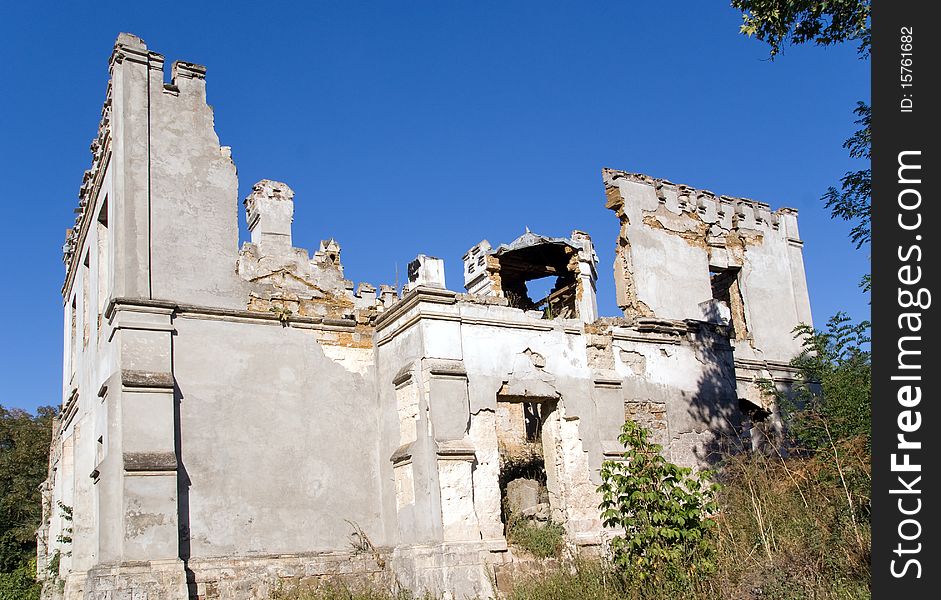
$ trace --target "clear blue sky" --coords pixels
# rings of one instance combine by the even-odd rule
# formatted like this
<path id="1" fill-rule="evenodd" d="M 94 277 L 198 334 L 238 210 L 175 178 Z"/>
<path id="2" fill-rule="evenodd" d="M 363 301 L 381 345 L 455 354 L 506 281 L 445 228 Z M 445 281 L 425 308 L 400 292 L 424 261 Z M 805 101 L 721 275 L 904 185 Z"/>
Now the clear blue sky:
<path id="1" fill-rule="evenodd" d="M 528 228 L 557 237 L 579 228 L 592 234 L 600 256 L 598 292 L 602 314 L 616 315 L 611 268 L 618 220 L 605 207 L 600 168 L 608 166 L 798 209 L 814 315 L 818 327 L 838 309 L 868 319 L 868 300 L 856 286 L 868 266 L 868 250 L 854 250 L 845 223 L 832 221 L 818 197 L 853 165 L 840 145 L 854 130 L 851 113 L 856 101 L 869 99 L 869 62 L 857 60 L 854 46 L 790 48 L 770 63 L 766 45 L 738 34 L 740 15 L 725 2 L 454 2 L 191 2 L 185 3 L 5 2 L 0 10 L 0 161 L 5 198 L 4 257 L 0 264 L 3 329 L 0 404 L 28 408 L 61 402 L 61 242 L 70 223 L 105 93 L 108 55 L 119 31 L 135 32 L 170 62 L 180 59 L 208 65 L 208 93 L 221 143 L 233 147 L 242 198 L 261 177 L 286 181 L 296 192 L 295 245 L 315 249 L 321 238 L 339 240 L 347 276 L 355 281 L 390 282 L 418 252 L 445 258 L 449 288 L 462 289 L 460 256 L 484 237 L 494 244 L 510 241 Z"/>

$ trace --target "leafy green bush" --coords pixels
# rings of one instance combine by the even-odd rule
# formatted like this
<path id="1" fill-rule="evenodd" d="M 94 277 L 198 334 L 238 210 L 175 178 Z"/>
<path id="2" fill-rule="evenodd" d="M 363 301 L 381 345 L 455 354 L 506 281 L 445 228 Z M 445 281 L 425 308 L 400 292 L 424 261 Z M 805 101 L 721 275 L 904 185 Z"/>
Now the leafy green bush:
<path id="1" fill-rule="evenodd" d="M 619 440 L 626 448 L 622 461 L 605 461 L 601 468 L 602 519 L 605 526 L 624 529 L 624 535 L 615 536 L 611 544 L 614 564 L 629 576 L 637 579 L 690 576 L 712 571 L 714 550 L 711 532 L 715 525 L 712 515 L 719 510 L 714 498 L 718 487 L 710 483 L 707 472 L 696 473 L 667 461 L 660 453 L 662 447 L 649 441 L 649 432 L 632 420 L 624 424 Z"/>
<path id="2" fill-rule="evenodd" d="M 507 541 L 523 549 L 537 557 L 544 558 L 559 557 L 564 547 L 564 537 L 565 531 L 562 525 L 554 523 L 548 523 L 541 526 L 533 520 L 521 517 L 511 517 L 507 527 Z"/>
<path id="3" fill-rule="evenodd" d="M 40 600 L 41 585 L 35 579 L 36 566 L 35 559 L 21 563 L 17 568 L 9 572 L 0 572 L 0 600 Z"/>
<path id="4" fill-rule="evenodd" d="M 6 408 L 0 405 L 0 600 L 27 600 L 39 597 L 40 585 L 35 581 L 36 530 L 41 520 L 41 500 L 39 486 L 47 476 L 48 453 L 52 432 L 54 409 L 50 407 L 39 407 L 36 416 L 18 408 Z"/>

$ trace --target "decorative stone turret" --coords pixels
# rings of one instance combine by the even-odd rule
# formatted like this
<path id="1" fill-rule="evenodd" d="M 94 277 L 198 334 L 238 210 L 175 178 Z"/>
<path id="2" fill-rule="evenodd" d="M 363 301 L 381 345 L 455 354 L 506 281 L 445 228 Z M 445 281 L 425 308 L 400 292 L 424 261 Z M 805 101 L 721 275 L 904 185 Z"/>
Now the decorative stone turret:
<path id="1" fill-rule="evenodd" d="M 291 249 L 292 245 L 291 225 L 293 221 L 294 201 L 294 192 L 286 183 L 263 179 L 254 185 L 251 192 L 244 200 L 247 221 L 252 243 L 257 245 L 263 254 L 267 254 Z"/>

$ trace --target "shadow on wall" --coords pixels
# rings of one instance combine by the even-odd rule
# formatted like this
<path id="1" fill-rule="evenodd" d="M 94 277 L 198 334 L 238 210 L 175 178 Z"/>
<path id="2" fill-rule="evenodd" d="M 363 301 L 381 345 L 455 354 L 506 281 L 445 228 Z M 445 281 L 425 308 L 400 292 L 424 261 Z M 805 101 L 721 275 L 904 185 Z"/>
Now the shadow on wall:
<path id="1" fill-rule="evenodd" d="M 689 322 L 695 339 L 696 357 L 704 367 L 697 383 L 697 388 L 687 408 L 687 415 L 692 425 L 692 432 L 688 435 L 692 437 L 692 452 L 701 465 L 715 466 L 725 455 L 740 451 L 751 445 L 747 442 L 751 421 L 743 411 L 743 401 L 739 400 L 734 361 L 734 350 L 729 337 L 732 333 L 727 306 L 719 302 L 711 302 L 703 308 L 705 322 Z"/>
<path id="2" fill-rule="evenodd" d="M 189 490 L 191 486 L 191 481 L 183 461 L 181 407 L 184 398 L 178 384 L 174 380 L 174 418 L 175 440 L 175 453 L 177 457 L 178 533 L 179 557 L 183 562 L 188 592 L 190 597 L 196 597 L 197 592 L 196 588 L 195 575 L 188 563 L 191 556 L 191 549 L 190 538 L 191 534 L 190 523 L 190 511 Z"/>

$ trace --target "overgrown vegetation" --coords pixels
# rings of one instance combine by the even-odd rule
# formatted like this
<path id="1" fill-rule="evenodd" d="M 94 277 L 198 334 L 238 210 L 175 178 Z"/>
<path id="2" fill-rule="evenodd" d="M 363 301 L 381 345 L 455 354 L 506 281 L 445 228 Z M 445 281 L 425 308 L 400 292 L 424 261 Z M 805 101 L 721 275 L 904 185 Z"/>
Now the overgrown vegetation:
<path id="1" fill-rule="evenodd" d="M 869 349 L 869 322 L 853 323 L 844 313 L 839 313 L 828 321 L 826 330 L 818 331 L 806 325 L 799 326 L 794 332 L 803 340 L 801 353 L 792 361 L 792 365 L 799 368 L 805 382 L 796 384 L 789 394 L 776 393 L 779 404 L 782 408 L 796 449 L 803 452 L 830 452 L 835 442 L 857 438 L 868 440 L 871 434 L 871 353 Z"/>
<path id="2" fill-rule="evenodd" d="M 726 480 L 720 499 L 722 507 L 717 536 L 721 569 L 715 582 L 737 591 L 737 598 L 860 598 L 869 596 L 869 568 L 870 524 L 869 519 L 870 459 L 863 437 L 837 441 L 832 447 L 807 456 L 785 458 L 780 455 L 744 454 L 730 457 L 723 470 Z"/>
<path id="3" fill-rule="evenodd" d="M 602 494 L 601 515 L 605 526 L 624 531 L 611 540 L 612 563 L 624 574 L 637 579 L 685 579 L 714 571 L 714 543 L 710 534 L 716 523 L 712 516 L 719 510 L 714 498 L 719 487 L 709 481 L 710 474 L 704 471 L 697 473 L 669 462 L 661 455 L 662 447 L 649 441 L 649 431 L 629 419 L 623 426 L 619 441 L 626 447 L 621 461 L 604 461 L 601 471 L 602 484 L 598 491 Z"/>
<path id="4" fill-rule="evenodd" d="M 277 591 L 270 597 L 274 600 L 427 600 L 434 600 L 429 596 L 417 596 L 405 590 L 393 591 L 377 588 L 350 587 L 336 582 L 327 582 L 315 587 L 305 588 L 295 588 Z"/>
<path id="5" fill-rule="evenodd" d="M 8 409 L 0 405 L 0 598 L 12 600 L 31 600 L 39 597 L 39 586 L 35 579 L 36 570 L 35 561 L 36 550 L 35 533 L 41 521 L 41 502 L 39 485 L 45 480 L 54 409 L 50 407 L 39 407 L 36 416 L 17 408 Z"/>
<path id="6" fill-rule="evenodd" d="M 564 546 L 564 538 L 565 530 L 561 525 L 551 522 L 542 524 L 524 517 L 510 517 L 506 533 L 508 543 L 512 544 L 539 558 L 548 558 L 561 556 Z"/>

